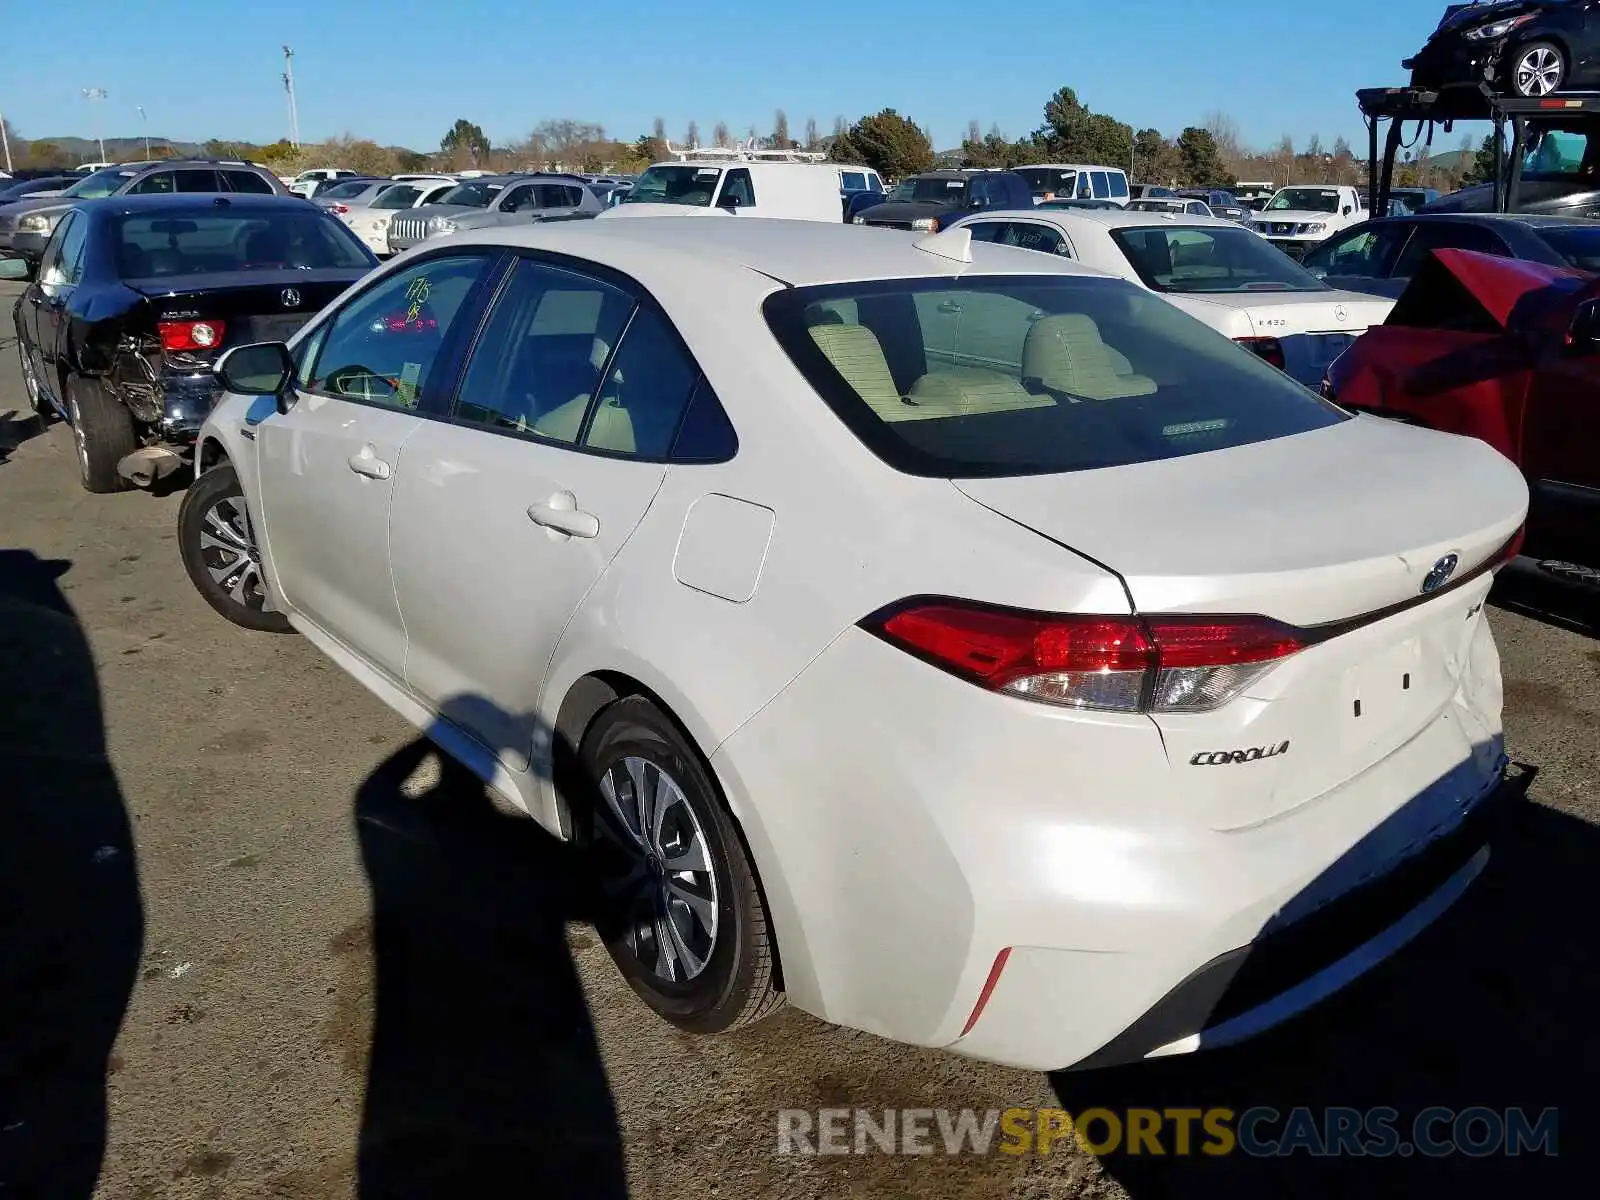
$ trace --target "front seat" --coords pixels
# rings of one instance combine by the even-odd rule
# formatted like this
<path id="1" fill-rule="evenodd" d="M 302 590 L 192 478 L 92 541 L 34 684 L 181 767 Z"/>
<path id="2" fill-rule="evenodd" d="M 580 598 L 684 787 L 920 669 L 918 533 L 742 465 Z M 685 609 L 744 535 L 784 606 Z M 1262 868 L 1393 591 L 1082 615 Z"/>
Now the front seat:
<path id="1" fill-rule="evenodd" d="M 1087 315 L 1072 313 L 1041 318 L 1032 325 L 1024 342 L 1021 372 L 1024 384 L 1096 400 L 1148 395 L 1156 391 L 1155 381 L 1132 372 L 1127 360 L 1101 340 L 1097 324 Z"/>

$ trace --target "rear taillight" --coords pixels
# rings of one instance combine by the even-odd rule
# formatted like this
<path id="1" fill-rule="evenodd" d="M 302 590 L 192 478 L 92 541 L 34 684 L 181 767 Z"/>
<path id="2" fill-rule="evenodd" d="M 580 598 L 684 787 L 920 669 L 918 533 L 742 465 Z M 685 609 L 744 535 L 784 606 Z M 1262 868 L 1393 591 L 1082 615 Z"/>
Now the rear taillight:
<path id="1" fill-rule="evenodd" d="M 347 214 L 350 211 L 349 206 L 337 203 L 329 205 L 329 211 L 337 215 Z"/>
<path id="2" fill-rule="evenodd" d="M 221 344 L 225 329 L 225 322 L 218 320 L 199 321 L 165 321 L 157 323 L 164 350 L 176 352 L 210 350 Z"/>
<path id="3" fill-rule="evenodd" d="M 887 641 L 940 668 L 986 688 L 1045 703 L 1092 710 L 1182 712 L 1209 711 L 1229 701 L 1276 663 L 1306 645 L 1294 628 L 1259 616 L 1105 616 L 1037 614 L 941 600 L 910 602 L 868 619 L 863 626 Z"/>
<path id="4" fill-rule="evenodd" d="M 1273 366 L 1281 370 L 1286 368 L 1286 360 L 1282 344 L 1279 339 L 1272 337 L 1241 337 L 1234 340 Z"/>

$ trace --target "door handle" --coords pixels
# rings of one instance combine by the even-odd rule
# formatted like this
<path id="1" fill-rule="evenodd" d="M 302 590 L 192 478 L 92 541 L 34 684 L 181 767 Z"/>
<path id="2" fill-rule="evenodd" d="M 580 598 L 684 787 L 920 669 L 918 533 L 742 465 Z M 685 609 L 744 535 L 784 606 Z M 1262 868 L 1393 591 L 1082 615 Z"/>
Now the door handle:
<path id="1" fill-rule="evenodd" d="M 955 301 L 948 300 L 939 304 L 937 310 L 942 313 L 949 314 L 961 313 L 963 307 Z"/>
<path id="2" fill-rule="evenodd" d="M 557 492 L 547 502 L 531 505 L 527 511 L 530 519 L 559 538 L 563 535 L 571 537 L 593 538 L 598 535 L 600 527 L 598 517 L 577 508 L 576 499 L 571 492 Z"/>
<path id="3" fill-rule="evenodd" d="M 375 458 L 372 449 L 369 445 L 359 453 L 350 457 L 347 461 L 351 470 L 359 475 L 380 480 L 388 480 L 391 475 L 391 465 L 385 461 Z"/>

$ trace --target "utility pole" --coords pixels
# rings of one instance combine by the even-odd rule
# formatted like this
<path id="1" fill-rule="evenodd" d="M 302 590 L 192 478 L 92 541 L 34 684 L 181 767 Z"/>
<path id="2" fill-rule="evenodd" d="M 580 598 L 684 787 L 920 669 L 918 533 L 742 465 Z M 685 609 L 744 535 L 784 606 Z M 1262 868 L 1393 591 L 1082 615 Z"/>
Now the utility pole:
<path id="1" fill-rule="evenodd" d="M 293 51 L 290 46 L 283 45 L 285 68 L 282 78 L 287 92 L 290 132 L 290 145 L 298 150 L 300 146 L 300 137 L 292 68 Z"/>
<path id="2" fill-rule="evenodd" d="M 136 105 L 136 109 L 141 118 L 146 161 L 151 161 L 151 156 L 150 143 L 148 133 L 148 123 L 146 111 L 142 105 Z"/>
<path id="3" fill-rule="evenodd" d="M 103 101 L 107 98 L 107 90 L 99 87 L 81 88 L 81 95 L 93 105 Z M 103 162 L 107 161 L 104 148 L 102 127 L 98 109 L 96 109 L 95 127 L 96 131 L 96 138 L 99 151 L 99 161 Z"/>
<path id="4" fill-rule="evenodd" d="M 3 145 L 3 150 L 5 162 L 5 169 L 8 174 L 12 171 L 12 161 L 8 135 L 3 115 L 0 113 L 0 145 Z"/>

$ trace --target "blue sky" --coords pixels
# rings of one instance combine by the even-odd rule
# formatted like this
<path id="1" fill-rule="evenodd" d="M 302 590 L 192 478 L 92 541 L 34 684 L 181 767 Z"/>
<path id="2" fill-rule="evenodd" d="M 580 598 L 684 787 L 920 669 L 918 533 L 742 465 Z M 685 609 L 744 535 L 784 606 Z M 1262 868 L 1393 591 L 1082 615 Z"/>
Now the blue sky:
<path id="1" fill-rule="evenodd" d="M 765 133 L 780 106 L 798 137 L 809 114 L 826 133 L 834 120 L 892 106 L 930 128 L 938 149 L 955 145 L 972 118 L 1016 136 L 1039 125 L 1043 102 L 1058 86 L 1071 85 L 1091 108 L 1171 135 L 1217 109 L 1234 117 L 1247 144 L 1266 147 L 1288 132 L 1299 146 L 1315 131 L 1327 145 L 1340 133 L 1360 148 L 1363 128 L 1352 97 L 1355 88 L 1403 81 L 1398 61 L 1421 45 L 1443 11 L 1443 0 L 1345 0 L 1340 4 L 1228 4 L 1190 0 L 1058 0 L 1048 3 L 974 5 L 970 0 L 812 0 L 771 9 L 747 1 L 705 0 L 528 3 L 521 0 L 280 0 L 271 4 L 166 4 L 137 0 L 54 0 L 8 4 L 0 50 L 0 110 L 24 136 L 94 135 L 96 120 L 80 88 L 104 87 L 101 133 L 137 137 L 144 105 L 150 133 L 188 141 L 222 137 L 267 142 L 288 132 L 280 44 L 293 45 L 302 137 L 310 141 L 347 132 L 426 151 L 460 115 L 479 123 L 497 145 L 520 138 L 543 118 L 569 117 L 601 123 L 612 136 L 632 138 L 661 116 L 675 140 L 693 117 L 707 137 L 718 119 L 740 133 L 753 123 Z"/>

